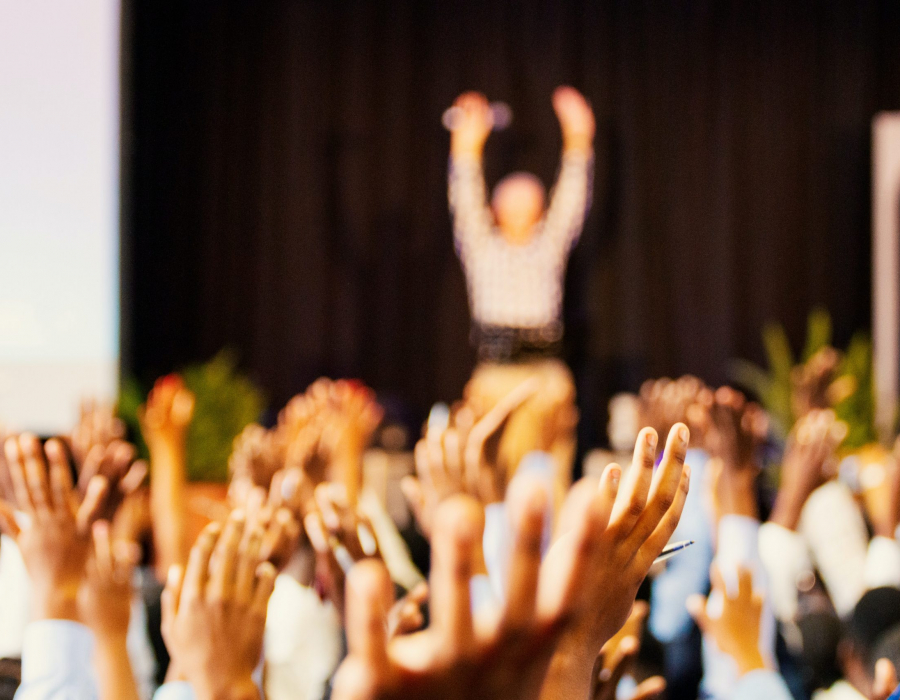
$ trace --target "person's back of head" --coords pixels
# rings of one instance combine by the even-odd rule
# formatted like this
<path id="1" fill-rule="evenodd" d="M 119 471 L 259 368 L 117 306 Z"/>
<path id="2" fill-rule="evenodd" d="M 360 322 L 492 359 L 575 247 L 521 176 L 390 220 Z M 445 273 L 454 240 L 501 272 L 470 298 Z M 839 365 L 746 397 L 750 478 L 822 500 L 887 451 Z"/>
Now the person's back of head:
<path id="1" fill-rule="evenodd" d="M 875 672 L 875 664 L 881 659 L 886 659 L 892 663 L 895 669 L 900 669 L 900 624 L 896 624 L 881 635 L 876 643 L 870 656 L 870 672 L 874 678 Z"/>
<path id="2" fill-rule="evenodd" d="M 892 587 L 879 587 L 866 592 L 855 607 L 852 614 L 845 624 L 839 655 L 845 678 L 866 696 L 873 680 L 873 669 L 875 661 L 872 657 L 882 636 L 900 623 L 900 589 Z"/>

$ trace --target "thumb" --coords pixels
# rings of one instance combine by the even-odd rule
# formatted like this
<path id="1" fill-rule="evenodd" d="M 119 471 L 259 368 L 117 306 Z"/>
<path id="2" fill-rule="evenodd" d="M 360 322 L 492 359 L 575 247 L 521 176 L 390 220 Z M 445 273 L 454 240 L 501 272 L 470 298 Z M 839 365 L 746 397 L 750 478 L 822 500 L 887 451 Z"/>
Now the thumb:
<path id="1" fill-rule="evenodd" d="M 874 678 L 870 700 L 886 700 L 898 685 L 897 673 L 894 665 L 889 659 L 883 658 L 876 661 Z"/>
<path id="2" fill-rule="evenodd" d="M 706 598 L 701 595 L 697 594 L 689 597 L 686 602 L 686 606 L 689 613 L 696 623 L 702 633 L 706 634 L 709 628 L 709 620 L 706 613 Z"/>

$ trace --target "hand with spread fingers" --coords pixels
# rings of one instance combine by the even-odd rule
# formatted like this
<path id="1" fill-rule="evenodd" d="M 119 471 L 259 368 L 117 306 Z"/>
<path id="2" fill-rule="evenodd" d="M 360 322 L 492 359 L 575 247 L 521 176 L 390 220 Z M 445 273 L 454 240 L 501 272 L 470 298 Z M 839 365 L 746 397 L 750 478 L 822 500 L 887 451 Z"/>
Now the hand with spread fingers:
<path id="1" fill-rule="evenodd" d="M 706 391 L 700 393 L 688 413 L 699 437 L 698 441 L 709 455 L 709 479 L 714 513 L 717 521 L 724 515 L 740 515 L 755 519 L 759 518 L 756 489 L 756 482 L 761 470 L 759 452 L 767 436 L 768 420 L 762 408 L 754 402 L 748 402 L 742 393 L 728 387 L 721 387 L 716 392 Z"/>
<path id="2" fill-rule="evenodd" d="M 620 465 L 612 464 L 606 467 L 598 481 L 585 478 L 573 487 L 561 513 L 556 536 L 542 567 L 542 607 L 573 606 L 578 610 L 565 629 L 541 697 L 545 699 L 587 696 L 590 691 L 591 671 L 601 647 L 627 622 L 638 589 L 656 558 L 668 542 L 679 521 L 689 489 L 690 468 L 683 464 L 691 435 L 686 425 L 677 422 L 671 429 L 659 468 L 654 470 L 658 437 L 654 429 L 646 428 L 638 434 L 631 468 L 623 477 Z"/>
<path id="3" fill-rule="evenodd" d="M 139 548 L 134 542 L 112 541 L 109 523 L 105 521 L 96 521 L 93 526 L 93 551 L 88 561 L 86 577 L 79 594 L 78 605 L 82 620 L 94 633 L 97 646 L 94 661 L 100 688 L 101 700 L 137 700 L 139 696 L 132 668 L 130 664 L 126 640 L 129 626 L 133 591 L 132 573 L 139 556 Z"/>
<path id="4" fill-rule="evenodd" d="M 427 428 L 425 435 L 415 446 L 414 456 L 417 477 L 404 477 L 401 487 L 422 533 L 430 539 L 433 527 L 432 521 L 437 506 L 448 497 L 462 493 L 468 494 L 483 504 L 489 504 L 503 500 L 509 476 L 498 462 L 499 442 L 510 415 L 536 392 L 536 383 L 527 380 L 479 418 L 471 407 L 465 404 L 457 408 L 453 416 L 452 425 Z"/>
<path id="5" fill-rule="evenodd" d="M 799 420 L 814 410 L 830 409 L 855 392 L 857 388 L 856 379 L 851 375 L 837 376 L 844 356 L 833 347 L 826 346 L 815 353 L 804 363 L 794 368 L 791 373 L 791 407 L 795 419 Z"/>
<path id="6" fill-rule="evenodd" d="M 345 610 L 345 575 L 355 563 L 365 558 L 380 557 L 375 531 L 368 519 L 354 507 L 350 507 L 343 484 L 319 484 L 315 491 L 317 509 L 306 515 L 304 522 L 305 531 L 316 554 L 316 578 L 318 583 L 339 612 Z"/>
<path id="7" fill-rule="evenodd" d="M 281 505 L 273 504 L 273 500 L 262 487 L 254 487 L 243 505 L 247 524 L 246 532 L 259 530 L 262 534 L 260 549 L 260 558 L 273 564 L 278 572 L 285 568 L 302 541 L 302 530 L 301 523 L 292 510 Z"/>
<path id="8" fill-rule="evenodd" d="M 336 700 L 380 698 L 536 698 L 587 697 L 592 688 L 591 672 L 598 652 L 627 619 L 638 586 L 676 527 L 687 491 L 687 470 L 682 467 L 689 434 L 680 424 L 673 429 L 660 470 L 653 476 L 656 437 L 652 430 L 643 431 L 636 451 L 635 466 L 619 489 L 620 468 L 611 464 L 595 488 L 566 504 L 568 529 L 556 540 L 542 563 L 541 552 L 548 496 L 544 485 L 526 476 L 508 498 L 513 534 L 506 599 L 498 609 L 472 615 L 469 584 L 483 528 L 483 510 L 468 496 L 451 496 L 438 507 L 432 541 L 430 624 L 425 631 L 388 640 L 384 625 L 392 602 L 392 587 L 381 563 L 365 560 L 354 567 L 348 580 L 347 625 L 350 653 L 337 674 L 333 696 Z"/>
<path id="9" fill-rule="evenodd" d="M 162 633 L 178 675 L 191 684 L 198 700 L 209 700 L 222 698 L 248 700 L 261 697 L 251 675 L 261 658 L 268 601 L 274 587 L 276 572 L 269 562 L 261 562 L 260 555 L 263 533 L 257 529 L 245 534 L 245 519 L 242 512 L 234 511 L 224 526 L 213 522 L 204 529 L 191 551 L 186 568 L 175 566 L 170 572 L 162 600 Z"/>
<path id="10" fill-rule="evenodd" d="M 85 495 L 89 483 L 98 475 L 104 478 L 109 487 L 109 491 L 101 517 L 110 521 L 125 499 L 136 492 L 143 482 L 148 472 L 147 464 L 142 460 L 136 460 L 136 448 L 130 443 L 120 440 L 114 440 L 104 446 L 96 445 L 90 449 L 83 462 L 78 477 L 78 490 Z"/>
<path id="11" fill-rule="evenodd" d="M 94 447 L 99 446 L 105 448 L 113 442 L 125 439 L 126 430 L 124 422 L 116 416 L 114 406 L 92 399 L 87 399 L 81 403 L 78 423 L 67 438 L 77 470 L 81 471 L 88 454 Z"/>
<path id="12" fill-rule="evenodd" d="M 790 530 L 796 529 L 803 505 L 815 489 L 834 475 L 834 459 L 836 450 L 847 435 L 848 429 L 846 423 L 839 421 L 832 410 L 812 410 L 797 423 L 789 439 L 782 463 L 780 486 L 770 520 Z"/>
<path id="13" fill-rule="evenodd" d="M 737 665 L 740 676 L 755 670 L 769 668 L 759 648 L 761 619 L 763 608 L 763 598 L 754 592 L 752 573 L 746 568 L 738 568 L 738 585 L 735 594 L 730 596 L 719 568 L 713 566 L 711 570 L 712 589 L 721 593 L 724 601 L 720 617 L 712 617 L 707 614 L 706 600 L 701 595 L 688 599 L 688 609 L 703 634 L 713 640 L 718 649 L 732 658 Z"/>
<path id="14" fill-rule="evenodd" d="M 11 504 L 0 502 L 0 527 L 6 535 L 16 540 L 31 579 L 35 619 L 78 619 L 77 596 L 85 575 L 85 567 L 91 548 L 91 527 L 105 509 L 109 494 L 109 486 L 105 477 L 99 474 L 92 477 L 85 487 L 83 497 L 75 491 L 66 450 L 59 439 L 51 439 L 44 447 L 34 435 L 24 434 L 16 438 L 8 438 L 5 444 L 6 467 L 14 487 L 18 510 L 26 517 L 20 527 Z"/>
<path id="15" fill-rule="evenodd" d="M 640 388 L 638 406 L 639 420 L 638 424 L 652 428 L 660 435 L 667 435 L 675 423 L 684 422 L 696 431 L 692 409 L 704 395 L 711 395 L 711 390 L 699 379 L 691 375 L 685 375 L 675 380 L 667 378 L 645 381 Z M 699 435 L 694 435 L 695 442 Z"/>

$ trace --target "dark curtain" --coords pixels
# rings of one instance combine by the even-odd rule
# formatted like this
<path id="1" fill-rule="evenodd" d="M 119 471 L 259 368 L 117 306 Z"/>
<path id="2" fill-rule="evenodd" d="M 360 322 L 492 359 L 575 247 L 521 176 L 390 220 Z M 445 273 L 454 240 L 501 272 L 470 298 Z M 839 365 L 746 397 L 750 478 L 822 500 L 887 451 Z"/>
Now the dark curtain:
<path id="1" fill-rule="evenodd" d="M 531 170 L 550 185 L 558 164 L 560 140 L 549 98 L 554 87 L 568 82 L 584 92 L 596 108 L 598 127 L 594 207 L 570 263 L 566 287 L 567 358 L 576 374 L 584 417 L 583 444 L 601 439 L 607 397 L 616 390 L 635 389 L 645 377 L 692 372 L 714 383 L 726 382 L 729 357 L 762 359 L 761 328 L 769 320 L 782 321 L 799 347 L 809 309 L 820 304 L 831 310 L 838 343 L 870 323 L 870 120 L 877 111 L 900 107 L 900 5 L 894 0 L 812 1 L 564 0 L 360 0 L 356 2 L 271 0 L 263 2 L 133 2 L 131 22 L 129 160 L 124 367 L 144 380 L 230 346 L 276 407 L 320 374 L 358 377 L 420 416 L 432 401 L 456 399 L 473 366 L 464 278 L 453 251 L 445 188 L 448 135 L 439 122 L 442 112 L 462 90 L 478 89 L 513 106 L 513 126 L 490 139 L 485 159 L 489 185 L 511 169 Z"/>

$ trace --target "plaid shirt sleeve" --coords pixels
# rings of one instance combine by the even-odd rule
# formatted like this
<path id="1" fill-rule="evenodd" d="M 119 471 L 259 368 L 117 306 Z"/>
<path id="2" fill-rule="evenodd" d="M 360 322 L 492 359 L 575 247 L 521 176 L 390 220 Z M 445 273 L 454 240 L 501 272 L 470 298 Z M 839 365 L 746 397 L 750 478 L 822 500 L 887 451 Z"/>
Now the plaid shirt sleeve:
<path id="1" fill-rule="evenodd" d="M 477 253 L 478 248 L 488 242 L 492 228 L 492 216 L 486 202 L 486 188 L 480 159 L 469 157 L 451 157 L 449 165 L 448 188 L 449 203 L 454 225 L 454 235 L 457 252 L 464 263 Z"/>
<path id="2" fill-rule="evenodd" d="M 581 233 L 585 218 L 591 203 L 593 175 L 593 153 L 573 152 L 563 153 L 561 168 L 556 183 L 550 196 L 550 202 L 545 220 L 543 232 L 547 244 L 563 257 L 575 245 Z"/>

